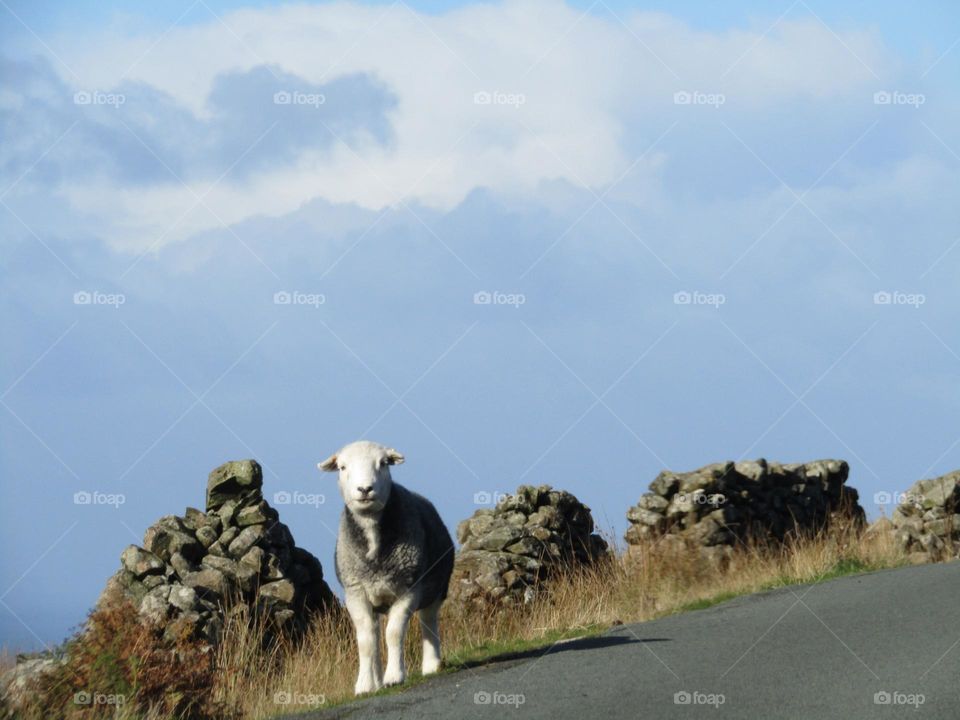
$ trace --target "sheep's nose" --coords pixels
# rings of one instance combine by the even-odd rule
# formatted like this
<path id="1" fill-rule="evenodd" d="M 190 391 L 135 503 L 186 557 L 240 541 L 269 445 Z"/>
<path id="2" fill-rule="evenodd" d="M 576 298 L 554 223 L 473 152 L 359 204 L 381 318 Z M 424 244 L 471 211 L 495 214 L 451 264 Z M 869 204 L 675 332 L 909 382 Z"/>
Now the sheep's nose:
<path id="1" fill-rule="evenodd" d="M 373 490 L 373 486 L 367 486 L 363 487 L 358 487 L 358 491 L 363 495 L 367 495 L 371 493 Z"/>

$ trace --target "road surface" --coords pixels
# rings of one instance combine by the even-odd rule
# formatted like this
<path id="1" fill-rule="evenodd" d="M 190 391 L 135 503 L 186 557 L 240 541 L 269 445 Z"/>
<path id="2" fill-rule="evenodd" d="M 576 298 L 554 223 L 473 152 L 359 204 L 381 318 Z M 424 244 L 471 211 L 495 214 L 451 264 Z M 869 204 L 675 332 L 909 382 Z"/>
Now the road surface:
<path id="1" fill-rule="evenodd" d="M 350 718 L 440 720 L 483 718 L 603 719 L 740 718 L 840 718 L 844 720 L 903 718 L 960 719 L 960 562 L 878 572 L 746 596 L 709 608 L 639 624 L 619 626 L 599 637 L 567 642 L 514 659 L 438 677 L 402 693 L 357 701 L 329 710 L 287 716 L 299 720 Z"/>

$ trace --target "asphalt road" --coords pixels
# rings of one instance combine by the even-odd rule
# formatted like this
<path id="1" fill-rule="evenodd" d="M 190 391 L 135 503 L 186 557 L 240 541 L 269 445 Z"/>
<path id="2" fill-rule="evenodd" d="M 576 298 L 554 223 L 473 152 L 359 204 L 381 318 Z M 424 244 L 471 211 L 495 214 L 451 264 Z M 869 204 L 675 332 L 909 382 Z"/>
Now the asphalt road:
<path id="1" fill-rule="evenodd" d="M 896 718 L 960 719 L 960 562 L 878 572 L 747 596 L 706 609 L 640 624 L 619 626 L 600 637 L 564 642 L 545 652 L 441 676 L 402 693 L 362 700 L 324 711 L 288 716 L 295 719 L 358 718 L 464 719 L 501 717 L 562 719 L 677 718 L 841 718 L 845 720 Z"/>

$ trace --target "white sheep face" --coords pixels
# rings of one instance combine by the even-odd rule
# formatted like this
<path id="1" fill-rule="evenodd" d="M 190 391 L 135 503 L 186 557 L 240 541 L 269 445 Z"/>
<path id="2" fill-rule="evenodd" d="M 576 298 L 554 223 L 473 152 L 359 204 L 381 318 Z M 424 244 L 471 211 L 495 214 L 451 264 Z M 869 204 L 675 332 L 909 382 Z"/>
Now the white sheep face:
<path id="1" fill-rule="evenodd" d="M 339 473 L 338 483 L 341 494 L 348 509 L 357 515 L 376 515 L 382 511 L 389 497 L 392 483 L 390 466 L 402 463 L 404 459 L 402 454 L 391 448 L 370 441 L 357 441 L 346 446 L 317 466 L 322 470 Z"/>

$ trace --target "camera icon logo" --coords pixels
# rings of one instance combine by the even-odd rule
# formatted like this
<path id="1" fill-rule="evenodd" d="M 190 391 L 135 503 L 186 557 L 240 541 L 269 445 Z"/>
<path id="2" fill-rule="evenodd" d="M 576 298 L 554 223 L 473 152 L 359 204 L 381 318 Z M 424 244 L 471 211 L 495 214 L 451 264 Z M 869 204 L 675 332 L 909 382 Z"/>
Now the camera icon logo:
<path id="1" fill-rule="evenodd" d="M 692 700 L 691 692 L 686 691 L 679 691 L 674 694 L 674 703 L 678 705 L 687 705 L 691 704 Z"/>
<path id="2" fill-rule="evenodd" d="M 278 505 L 287 505 L 292 502 L 292 498 L 291 494 L 287 491 L 277 491 L 273 496 L 274 503 Z"/>
<path id="3" fill-rule="evenodd" d="M 281 105 L 287 105 L 291 104 L 292 97 L 290 92 L 286 91 L 279 91 L 273 94 L 273 100 L 274 104 Z"/>

